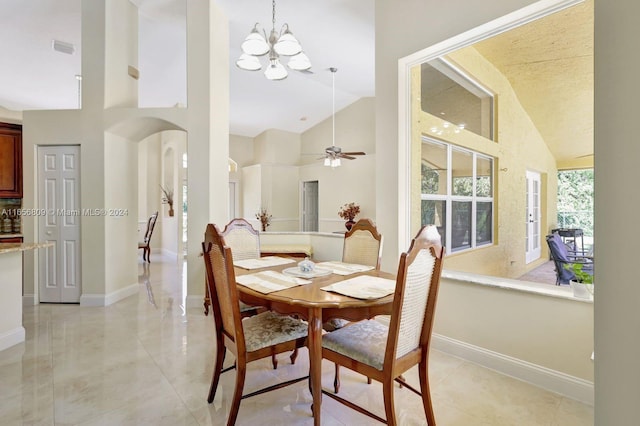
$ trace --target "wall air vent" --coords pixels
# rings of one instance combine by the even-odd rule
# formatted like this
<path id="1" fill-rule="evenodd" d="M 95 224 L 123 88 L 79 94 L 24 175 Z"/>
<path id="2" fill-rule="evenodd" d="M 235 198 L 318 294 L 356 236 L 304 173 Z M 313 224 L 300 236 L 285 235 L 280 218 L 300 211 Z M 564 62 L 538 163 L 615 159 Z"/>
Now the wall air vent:
<path id="1" fill-rule="evenodd" d="M 75 47 L 73 44 L 57 40 L 53 40 L 52 42 L 52 46 L 53 50 L 63 53 L 68 54 L 73 54 L 75 51 Z"/>

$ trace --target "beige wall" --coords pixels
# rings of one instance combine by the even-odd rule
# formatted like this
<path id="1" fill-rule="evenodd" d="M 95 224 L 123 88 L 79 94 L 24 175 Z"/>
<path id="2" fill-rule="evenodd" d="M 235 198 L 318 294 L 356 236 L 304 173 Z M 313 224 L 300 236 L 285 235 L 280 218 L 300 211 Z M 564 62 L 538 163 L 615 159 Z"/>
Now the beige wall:
<path id="1" fill-rule="evenodd" d="M 468 0 L 458 0 L 436 3 L 417 0 L 405 0 L 402 7 L 398 7 L 398 3 L 390 0 L 375 0 L 376 40 L 385 40 L 376 44 L 376 91 L 375 106 L 376 172 L 375 176 L 376 196 L 376 216 L 378 225 L 386 230 L 385 245 L 382 262 L 382 269 L 393 270 L 397 267 L 398 256 L 407 246 L 404 236 L 399 236 L 399 211 L 397 207 L 399 179 L 398 156 L 398 60 L 524 6 L 534 2 L 530 0 L 515 0 L 507 3 L 499 0 L 484 1 L 481 8 Z M 473 8 L 473 13 L 462 12 Z"/>
<path id="2" fill-rule="evenodd" d="M 638 308 L 640 289 L 638 283 L 636 226 L 640 200 L 636 194 L 635 187 L 640 178 L 638 163 L 640 156 L 640 146 L 637 142 L 637 108 L 640 91 L 638 80 L 640 73 L 640 56 L 637 49 L 638 29 L 640 25 L 640 3 L 634 0 L 620 0 L 615 2 L 595 1 L 595 218 L 595 254 L 597 261 L 595 280 L 598 286 L 595 302 L 595 374 L 596 392 L 595 425 L 637 425 L 637 406 L 640 399 L 640 340 L 637 336 L 640 328 L 640 314 Z"/>
<path id="3" fill-rule="evenodd" d="M 593 303 L 526 292 L 442 278 L 439 296 L 434 331 L 439 335 L 522 361 L 527 362 L 591 382 L 594 378 L 593 363 L 590 358 L 593 348 Z M 567 296 L 571 293 L 566 289 Z"/>
<path id="4" fill-rule="evenodd" d="M 231 158 L 238 162 L 241 172 L 229 174 L 231 178 L 241 182 L 241 213 L 258 229 L 260 224 L 254 217 L 260 207 L 265 207 L 274 215 L 268 231 L 296 231 L 300 229 L 300 198 L 302 181 L 319 181 L 319 232 L 345 231 L 344 222 L 336 213 L 343 204 L 354 201 L 361 205 L 361 216 L 375 220 L 375 188 L 372 184 L 375 175 L 374 98 L 363 98 L 336 113 L 336 145 L 341 146 L 344 151 L 364 151 L 367 155 L 359 157 L 355 160 L 343 160 L 342 166 L 335 168 L 325 167 L 319 158 L 332 141 L 332 118 L 327 119 L 300 135 L 278 130 L 267 130 L 253 139 L 253 145 L 249 146 L 250 138 L 236 136 L 230 137 L 230 148 Z"/>
<path id="5" fill-rule="evenodd" d="M 472 47 L 466 47 L 447 55 L 450 62 L 495 94 L 496 104 L 495 113 L 497 117 L 496 142 L 465 130 L 458 133 L 446 132 L 442 135 L 433 134 L 432 127 L 442 128 L 443 120 L 439 117 L 420 111 L 420 65 L 415 65 L 416 70 L 412 72 L 414 93 L 411 100 L 417 104 L 413 109 L 412 124 L 419 129 L 414 133 L 412 152 L 414 156 L 412 162 L 414 181 L 419 183 L 421 135 L 441 140 L 494 157 L 494 245 L 447 256 L 444 263 L 446 269 L 511 278 L 515 278 L 546 261 L 548 257 L 544 237 L 556 224 L 557 171 L 554 158 L 532 121 L 520 103 L 509 82 L 499 71 Z M 541 193 L 542 214 L 540 243 L 543 248 L 540 260 L 525 264 L 525 229 L 523 222 L 526 210 L 526 173 L 527 169 L 541 173 L 543 186 Z M 420 185 L 412 184 L 412 235 L 418 231 L 420 224 Z"/>

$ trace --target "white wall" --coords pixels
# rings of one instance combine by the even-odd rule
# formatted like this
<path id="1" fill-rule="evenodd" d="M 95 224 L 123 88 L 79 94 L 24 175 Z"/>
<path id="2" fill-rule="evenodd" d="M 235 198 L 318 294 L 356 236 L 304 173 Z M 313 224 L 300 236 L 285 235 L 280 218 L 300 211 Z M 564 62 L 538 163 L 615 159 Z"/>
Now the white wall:
<path id="1" fill-rule="evenodd" d="M 241 211 L 243 216 L 259 229 L 259 223 L 254 216 L 261 206 L 267 208 L 273 215 L 270 231 L 297 231 L 300 227 L 300 183 L 307 181 L 319 181 L 319 230 L 328 232 L 345 230 L 344 221 L 336 214 L 343 204 L 354 201 L 361 205 L 361 216 L 375 220 L 375 192 L 374 181 L 375 171 L 374 98 L 364 98 L 336 113 L 336 142 L 346 151 L 364 151 L 368 155 L 359 157 L 355 160 L 343 160 L 343 166 L 336 168 L 325 167 L 319 157 L 332 142 L 332 122 L 330 117 L 301 135 L 272 129 L 255 137 L 252 150 L 242 151 L 250 143 L 248 138 L 234 136 L 230 141 L 231 158 L 237 161 L 243 173 L 231 174 L 231 178 L 240 174 Z"/>
<path id="2" fill-rule="evenodd" d="M 107 0 L 82 0 L 82 97 L 82 111 L 28 111 L 24 113 L 23 131 L 24 155 L 24 209 L 37 207 L 36 180 L 37 173 L 35 153 L 38 145 L 76 144 L 81 146 L 81 208 L 107 208 L 105 191 L 114 189 L 105 181 L 108 167 L 117 173 L 121 160 L 105 157 L 105 129 L 128 140 L 137 142 L 156 132 L 171 129 L 187 129 L 189 133 L 189 187 L 191 194 L 199 194 L 190 199 L 188 274 L 188 293 L 202 301 L 204 275 L 202 259 L 198 257 L 202 233 L 207 223 L 226 220 L 228 183 L 227 161 L 228 153 L 228 29 L 226 20 L 216 6 L 205 2 L 192 2 L 187 11 L 188 30 L 189 108 L 154 109 L 114 108 L 105 110 L 105 45 L 107 37 L 105 11 Z M 104 217 L 94 216 L 81 218 L 82 268 L 82 288 L 81 305 L 85 299 L 96 303 L 109 304 L 127 295 L 122 292 L 111 292 L 106 270 L 118 263 L 107 263 L 116 248 L 116 240 L 125 253 L 133 246 L 134 253 L 120 266 L 126 271 L 135 270 L 138 259 L 135 246 L 136 226 L 119 229 L 109 237 L 113 243 L 107 243 L 108 222 Z M 37 256 L 25 256 L 25 282 L 37 282 L 36 270 Z M 37 241 L 36 222 L 31 218 L 23 221 L 23 233 L 27 242 Z M 137 198 L 133 198 L 127 207 L 135 211 L 138 205 Z M 131 175 L 129 185 L 136 186 L 137 177 Z M 214 190 L 222 194 L 221 198 L 211 196 Z M 26 294 L 35 294 L 34 290 L 25 288 Z M 130 22 L 127 15 L 118 22 Z M 131 223 L 138 223 L 136 214 Z M 136 149 L 129 153 L 136 157 Z M 125 175 L 130 173 L 127 163 Z"/>
<path id="3" fill-rule="evenodd" d="M 332 144 L 332 116 L 302 134 L 302 155 L 301 160 L 304 165 L 300 170 L 300 181 L 318 181 L 319 191 L 319 232 L 346 231 L 345 221 L 338 216 L 338 211 L 342 205 L 351 202 L 359 203 L 362 212 L 357 218 L 369 218 L 376 221 L 376 192 L 374 183 L 376 172 L 375 127 L 375 98 L 363 98 L 335 113 L 336 145 L 344 151 L 363 151 L 367 155 L 358 157 L 354 160 L 342 160 L 341 167 L 333 168 L 324 166 L 318 155 L 324 153 L 324 149 Z M 384 229 L 379 229 L 384 234 Z"/>
<path id="4" fill-rule="evenodd" d="M 138 150 L 137 143 L 106 132 L 105 137 L 104 162 L 108 164 L 117 165 L 117 167 L 105 167 L 105 207 L 113 210 L 114 214 L 105 216 L 105 243 L 106 251 L 105 264 L 110 265 L 117 265 L 117 267 L 107 267 L 105 273 L 105 294 L 114 293 L 129 286 L 135 286 L 137 290 L 138 279 L 137 262 L 131 262 L 138 256 L 137 243 L 137 216 L 134 210 L 137 205 L 138 189 L 137 184 L 138 162 Z M 120 210 L 128 210 L 126 215 L 119 215 Z M 130 207 L 133 211 L 129 212 Z"/>

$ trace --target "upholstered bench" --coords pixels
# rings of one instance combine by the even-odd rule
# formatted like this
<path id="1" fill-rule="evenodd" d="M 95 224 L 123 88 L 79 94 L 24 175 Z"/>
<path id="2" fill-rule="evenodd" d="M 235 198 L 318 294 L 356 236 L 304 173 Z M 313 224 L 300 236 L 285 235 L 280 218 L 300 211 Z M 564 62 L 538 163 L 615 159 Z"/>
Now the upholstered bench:
<path id="1" fill-rule="evenodd" d="M 313 251 L 311 245 L 307 244 L 261 244 L 260 248 L 261 256 L 287 256 L 304 258 L 305 257 L 312 257 Z"/>

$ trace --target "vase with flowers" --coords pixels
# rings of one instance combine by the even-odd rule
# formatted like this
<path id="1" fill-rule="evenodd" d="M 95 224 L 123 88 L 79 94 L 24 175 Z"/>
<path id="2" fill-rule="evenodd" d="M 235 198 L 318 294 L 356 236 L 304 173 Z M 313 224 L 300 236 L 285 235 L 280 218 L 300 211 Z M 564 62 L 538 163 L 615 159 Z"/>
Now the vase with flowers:
<path id="1" fill-rule="evenodd" d="M 346 220 L 345 226 L 349 231 L 355 223 L 354 219 L 360 212 L 360 206 L 353 202 L 343 205 L 338 212 L 338 214 L 342 219 Z"/>
<path id="2" fill-rule="evenodd" d="M 163 193 L 162 203 L 164 204 L 168 204 L 169 206 L 169 216 L 173 217 L 174 215 L 173 202 L 174 204 L 173 194 L 173 190 L 171 189 L 166 189 L 160 185 L 160 187 Z"/>
<path id="3" fill-rule="evenodd" d="M 259 212 L 255 214 L 256 219 L 260 220 L 261 226 L 262 231 L 264 232 L 268 226 L 269 226 L 271 221 L 272 215 L 267 212 L 269 211 L 265 208 L 261 208 Z"/>

